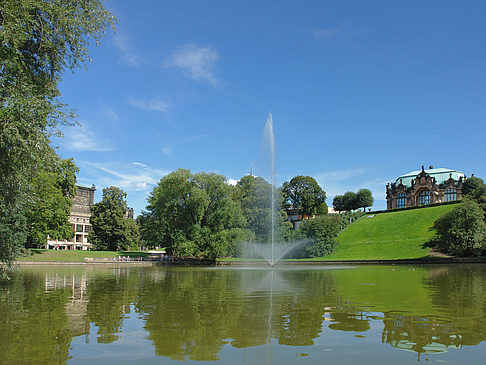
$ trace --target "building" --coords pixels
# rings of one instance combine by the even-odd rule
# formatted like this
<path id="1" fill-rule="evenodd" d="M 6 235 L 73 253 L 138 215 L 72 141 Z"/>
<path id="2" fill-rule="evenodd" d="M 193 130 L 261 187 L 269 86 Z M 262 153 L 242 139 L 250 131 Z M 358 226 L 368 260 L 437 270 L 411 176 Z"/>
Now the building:
<path id="1" fill-rule="evenodd" d="M 462 199 L 462 185 L 465 178 L 465 174 L 459 171 L 443 168 L 435 168 L 431 165 L 427 171 L 422 165 L 422 170 L 410 172 L 397 178 L 395 182 L 387 184 L 386 191 L 387 209 L 392 209 L 439 203 L 458 200 Z"/>
<path id="2" fill-rule="evenodd" d="M 96 189 L 94 185 L 91 187 L 77 186 L 77 192 L 74 198 L 69 220 L 73 227 L 75 234 L 71 240 L 65 240 L 61 241 L 57 240 L 50 240 L 48 236 L 47 248 L 53 249 L 72 250 L 86 250 L 91 246 L 87 239 L 88 234 L 91 230 L 90 218 L 91 216 L 91 206 L 94 202 L 94 193 Z"/>

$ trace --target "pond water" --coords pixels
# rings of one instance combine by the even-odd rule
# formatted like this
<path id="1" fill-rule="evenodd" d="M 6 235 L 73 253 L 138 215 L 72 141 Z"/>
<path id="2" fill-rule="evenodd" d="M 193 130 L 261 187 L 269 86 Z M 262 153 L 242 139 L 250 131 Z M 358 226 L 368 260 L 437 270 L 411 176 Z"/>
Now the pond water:
<path id="1" fill-rule="evenodd" d="M 444 266 L 286 266 L 267 269 L 260 267 L 203 268 L 112 266 L 62 266 L 20 267 L 7 282 L 0 282 L 0 364 L 32 363 L 107 364 L 129 363 L 154 364 L 194 363 L 199 362 L 225 364 L 402 364 L 430 363 L 469 364 L 484 363 L 486 355 L 486 264 Z"/>

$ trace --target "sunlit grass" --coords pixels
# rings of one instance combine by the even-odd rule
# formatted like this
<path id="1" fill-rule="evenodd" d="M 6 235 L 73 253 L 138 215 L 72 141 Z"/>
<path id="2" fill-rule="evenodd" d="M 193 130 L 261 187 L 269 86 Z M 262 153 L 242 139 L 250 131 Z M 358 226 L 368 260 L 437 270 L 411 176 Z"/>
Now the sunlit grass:
<path id="1" fill-rule="evenodd" d="M 328 260 L 378 260 L 411 259 L 423 258 L 429 256 L 430 248 L 423 245 L 434 236 L 433 224 L 440 216 L 454 208 L 456 204 L 378 214 L 372 218 L 364 217 L 346 229 L 338 238 L 338 247 L 334 253 L 319 259 Z"/>

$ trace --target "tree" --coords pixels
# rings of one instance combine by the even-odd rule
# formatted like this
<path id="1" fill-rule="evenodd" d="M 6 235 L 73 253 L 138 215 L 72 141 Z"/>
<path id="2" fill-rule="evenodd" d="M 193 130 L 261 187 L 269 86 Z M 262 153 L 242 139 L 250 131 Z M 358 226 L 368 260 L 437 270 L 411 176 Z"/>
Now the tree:
<path id="1" fill-rule="evenodd" d="M 58 124 L 70 124 L 75 116 L 59 100 L 60 92 L 58 86 L 62 73 L 67 69 L 72 70 L 89 60 L 88 44 L 90 40 L 99 40 L 106 28 L 113 24 L 113 16 L 102 7 L 103 0 L 78 1 L 50 0 L 3 0 L 0 4 L 0 58 L 2 62 L 0 69 L 0 159 L 0 261 L 9 265 L 25 242 L 27 231 L 26 207 L 31 203 L 32 188 L 30 184 L 34 176 L 46 166 L 45 156 L 51 153 L 52 149 L 49 145 L 49 137 L 54 133 L 58 133 Z"/>
<path id="2" fill-rule="evenodd" d="M 238 243 L 248 239 L 250 232 L 245 229 L 247 223 L 241 209 L 240 204 L 231 198 L 231 191 L 232 187 L 225 183 L 226 179 L 224 176 L 212 173 L 204 173 L 192 174 L 190 170 L 179 169 L 162 178 L 158 184 L 150 194 L 141 228 L 142 232 L 151 232 L 144 237 L 151 239 L 156 239 L 158 244 L 164 247 L 173 254 L 181 257 L 194 256 L 211 259 L 233 253 Z"/>
<path id="3" fill-rule="evenodd" d="M 304 221 L 299 229 L 299 239 L 307 240 L 298 252 L 296 256 L 305 257 L 321 257 L 333 252 L 337 244 L 336 238 L 340 232 L 342 217 L 339 215 L 325 215 L 316 217 L 316 218 Z"/>
<path id="4" fill-rule="evenodd" d="M 358 209 L 357 200 L 357 194 L 353 192 L 346 192 L 343 196 L 343 200 L 344 210 L 348 211 Z"/>
<path id="5" fill-rule="evenodd" d="M 240 203 L 243 213 L 247 222 L 247 228 L 254 233 L 254 241 L 262 243 L 265 242 L 271 242 L 271 220 L 272 212 L 271 205 L 272 187 L 267 181 L 260 177 L 256 177 L 248 175 L 241 178 L 233 190 L 232 194 L 233 200 Z M 285 235 L 283 226 L 284 224 L 284 219 L 282 215 L 283 211 L 276 211 L 274 215 L 277 234 L 278 237 Z M 275 206 L 277 210 L 281 205 L 281 196 L 277 189 L 275 189 Z"/>
<path id="6" fill-rule="evenodd" d="M 342 195 L 336 195 L 333 200 L 333 206 L 336 211 L 341 212 L 345 210 L 344 200 Z"/>
<path id="7" fill-rule="evenodd" d="M 365 208 L 373 205 L 373 198 L 370 190 L 366 189 L 360 189 L 357 193 L 351 192 L 347 192 L 343 195 L 335 195 L 333 202 L 334 209 L 340 212 L 345 211 L 350 211 L 355 210 L 359 208 Z"/>
<path id="8" fill-rule="evenodd" d="M 486 185 L 485 185 L 483 180 L 477 177 L 472 176 L 472 177 L 466 179 L 463 184 L 462 187 L 462 192 L 463 196 L 468 196 L 474 199 L 479 200 L 482 196 L 486 195 Z"/>
<path id="9" fill-rule="evenodd" d="M 93 249 L 98 250 L 109 250 L 114 251 L 119 249 L 124 250 L 134 247 L 138 244 L 140 239 L 137 225 L 133 219 L 124 218 L 128 208 L 125 198 L 127 193 L 120 189 L 114 186 L 103 189 L 103 197 L 101 201 L 91 206 L 91 213 L 90 222 L 92 226 L 92 230 L 88 235 L 88 240 L 92 245 Z"/>
<path id="10" fill-rule="evenodd" d="M 48 235 L 51 239 L 68 239 L 74 236 L 74 232 L 71 224 L 69 221 L 70 211 L 74 197 L 76 193 L 76 173 L 79 171 L 72 159 L 60 160 L 57 155 L 53 155 L 53 164 L 46 170 L 41 171 L 33 178 L 31 183 L 33 195 L 32 196 L 32 203 L 26 212 L 28 228 L 28 246 L 45 246 Z"/>
<path id="11" fill-rule="evenodd" d="M 486 225 L 484 221 L 484 213 L 477 203 L 473 200 L 465 199 L 462 203 L 451 211 L 440 217 L 434 224 L 437 234 L 433 241 L 434 245 L 441 251 L 454 255 L 461 256 L 469 256 L 475 254 L 479 254 L 486 249 Z"/>
<path id="12" fill-rule="evenodd" d="M 374 200 L 371 191 L 368 189 L 359 189 L 356 195 L 356 203 L 355 205 L 359 208 L 363 208 L 363 211 L 365 211 L 367 207 L 372 206 Z"/>
<path id="13" fill-rule="evenodd" d="M 299 210 L 304 215 L 311 216 L 317 212 L 317 210 L 326 199 L 326 193 L 312 177 L 308 176 L 296 176 L 289 181 L 291 182 L 284 182 L 282 186 L 282 192 L 285 206 L 291 206 Z"/>

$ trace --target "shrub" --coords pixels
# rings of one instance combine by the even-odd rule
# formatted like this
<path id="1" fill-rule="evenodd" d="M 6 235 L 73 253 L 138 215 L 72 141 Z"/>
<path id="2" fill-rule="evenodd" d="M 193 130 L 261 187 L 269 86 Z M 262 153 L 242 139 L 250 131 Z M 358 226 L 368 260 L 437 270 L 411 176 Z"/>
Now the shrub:
<path id="1" fill-rule="evenodd" d="M 479 255 L 486 247 L 486 225 L 484 221 L 484 213 L 478 204 L 474 200 L 465 199 L 458 207 L 440 217 L 434 224 L 437 234 L 433 241 L 434 246 L 441 251 L 447 253 L 458 256 L 462 256 Z"/>
<path id="2" fill-rule="evenodd" d="M 336 238 L 341 230 L 342 219 L 340 215 L 326 215 L 324 216 L 318 216 L 313 219 L 305 220 L 301 225 L 298 234 L 299 238 L 306 241 L 294 255 L 299 258 L 310 257 L 320 257 L 332 253 L 335 248 L 337 243 Z"/>

